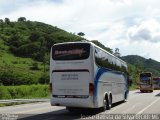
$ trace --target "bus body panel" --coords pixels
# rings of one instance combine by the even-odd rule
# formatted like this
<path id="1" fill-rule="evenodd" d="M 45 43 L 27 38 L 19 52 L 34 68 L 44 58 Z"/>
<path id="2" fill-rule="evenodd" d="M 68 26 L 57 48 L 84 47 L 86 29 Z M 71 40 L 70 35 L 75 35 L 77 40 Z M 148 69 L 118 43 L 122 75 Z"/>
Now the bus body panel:
<path id="1" fill-rule="evenodd" d="M 94 96 L 95 100 L 95 106 L 100 107 L 104 106 L 103 105 L 103 100 L 106 94 L 109 96 L 110 94 L 112 97 L 112 103 L 116 103 L 117 102 L 122 101 L 128 98 L 129 88 L 129 86 L 127 80 L 127 76 L 124 72 L 118 71 L 121 69 L 112 69 L 111 67 L 115 66 L 115 65 L 127 68 L 127 64 L 123 61 L 106 52 L 105 52 L 96 46 L 97 47 L 94 47 L 95 54 L 94 57 L 94 64 L 95 82 L 95 92 Z M 103 65 L 99 64 L 99 61 L 101 58 L 102 60 L 100 61 L 104 64 Z M 105 67 L 104 61 L 105 62 L 106 62 L 108 67 Z M 99 60 L 98 61 L 96 61 L 96 57 L 98 57 Z M 109 62 L 111 66 L 110 68 L 109 66 Z"/>
<path id="2" fill-rule="evenodd" d="M 97 69 L 97 75 L 95 75 L 100 77 L 96 77 L 95 84 L 95 96 L 96 106 L 98 107 L 102 107 L 103 105 L 103 101 L 105 94 L 110 95 L 108 94 L 112 94 L 112 103 L 117 103 L 115 102 L 123 101 L 125 99 L 124 96 L 127 89 L 126 88 L 126 84 L 125 80 L 126 82 L 124 75 L 119 73 L 116 73 L 109 71 L 97 68 L 99 69 Z M 99 73 L 98 72 L 99 71 L 103 72 L 104 73 L 99 76 L 98 74 L 101 74 Z"/>
<path id="3" fill-rule="evenodd" d="M 126 77 L 125 77 L 123 72 L 118 72 L 114 70 L 103 68 L 97 65 L 95 61 L 95 46 L 98 47 L 90 42 L 90 54 L 88 58 L 83 60 L 60 60 L 53 60 L 52 56 L 50 60 L 50 83 L 52 83 L 51 100 L 51 105 L 59 106 L 76 107 L 94 108 L 98 108 L 103 106 L 103 100 L 106 94 L 108 95 L 112 95 L 112 103 L 118 102 L 123 100 L 125 99 L 124 95 L 126 92 L 128 96 L 128 90 Z M 113 61 L 114 63 L 126 65 L 125 67 L 127 67 L 126 63 L 122 61 L 117 58 L 114 59 L 114 56 L 107 52 L 107 56 L 111 62 Z M 90 87 L 89 88 L 90 83 L 93 84 L 93 95 L 90 95 L 89 91 Z M 51 57 L 53 52 L 51 48 Z M 69 43 L 63 43 L 66 44 L 71 44 Z"/>
<path id="4" fill-rule="evenodd" d="M 51 103 L 51 105 L 65 106 L 78 107 L 83 107 L 92 108 L 94 107 L 93 100 L 93 96 L 90 96 L 89 93 L 89 83 L 93 83 L 94 81 L 93 67 L 92 58 L 93 58 L 91 53 L 90 55 L 87 59 L 83 60 L 74 60 L 60 61 L 56 61 L 51 58 L 50 61 L 50 81 L 52 84 Z M 90 47 L 90 51 L 92 51 L 92 47 Z"/>
<path id="5" fill-rule="evenodd" d="M 57 98 L 51 97 L 51 105 L 54 106 L 61 106 L 74 107 L 89 108 L 95 108 L 93 101 L 93 97 L 91 96 L 87 97 L 89 98 Z"/>
<path id="6" fill-rule="evenodd" d="M 89 88 L 89 82 L 90 76 L 89 72 L 83 71 L 85 72 L 81 71 L 75 72 L 70 72 L 68 69 L 67 72 L 63 72 L 63 69 L 61 72 L 57 71 L 52 73 L 53 89 L 54 93 L 51 95 L 59 97 L 65 95 L 63 96 L 68 95 L 75 96 L 78 95 L 87 96 L 89 95 L 89 91 L 88 86 Z M 55 76 L 57 77 L 54 77 Z"/>

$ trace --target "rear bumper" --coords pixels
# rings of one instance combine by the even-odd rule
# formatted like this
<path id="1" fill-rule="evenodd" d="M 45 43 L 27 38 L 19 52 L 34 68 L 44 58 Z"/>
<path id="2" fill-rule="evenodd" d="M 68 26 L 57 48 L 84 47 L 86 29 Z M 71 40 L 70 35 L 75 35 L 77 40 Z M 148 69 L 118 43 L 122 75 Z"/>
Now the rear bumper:
<path id="1" fill-rule="evenodd" d="M 155 90 L 152 88 L 140 88 L 140 90 L 147 90 L 145 91 L 151 90 Z"/>
<path id="2" fill-rule="evenodd" d="M 58 98 L 51 96 L 51 97 L 50 101 L 52 106 L 61 106 L 74 107 L 89 108 L 95 108 L 94 105 L 93 100 L 93 96 L 89 96 L 88 98 Z"/>
<path id="3" fill-rule="evenodd" d="M 154 88 L 154 90 L 160 90 L 160 88 Z"/>
<path id="4" fill-rule="evenodd" d="M 154 89 L 152 85 L 143 85 L 145 86 L 141 85 L 140 86 L 140 90 L 153 90 Z"/>

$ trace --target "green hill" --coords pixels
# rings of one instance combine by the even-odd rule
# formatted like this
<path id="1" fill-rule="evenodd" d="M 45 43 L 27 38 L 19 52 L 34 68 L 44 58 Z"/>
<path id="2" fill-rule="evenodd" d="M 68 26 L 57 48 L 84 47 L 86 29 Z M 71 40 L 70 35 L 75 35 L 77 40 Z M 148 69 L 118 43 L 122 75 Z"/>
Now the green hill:
<path id="1" fill-rule="evenodd" d="M 58 42 L 73 41 L 78 41 L 82 39 L 82 38 L 71 33 L 69 33 L 63 30 L 56 27 L 54 27 L 50 25 L 38 22 L 26 21 L 20 21 L 18 22 L 10 22 L 8 23 L 4 22 L 0 23 L 1 28 L 0 31 L 1 34 L 0 35 L 1 42 L 2 42 L 7 46 L 9 47 L 9 51 L 16 56 L 23 57 L 29 57 L 39 61 L 43 61 L 45 56 L 45 53 L 49 53 L 50 49 L 52 45 Z"/>
<path id="2" fill-rule="evenodd" d="M 56 27 L 57 26 L 52 26 L 44 23 L 33 21 L 26 20 L 26 18 L 22 17 L 20 17 L 16 22 L 12 22 L 9 18 L 5 18 L 4 20 L 0 19 L 0 85 L 18 85 L 27 84 L 48 83 L 49 81 L 49 55 L 51 46 L 56 43 L 74 41 L 79 41 L 86 38 L 83 38 L 79 36 Z M 104 46 L 100 43 L 97 41 L 92 41 L 110 52 L 112 52 L 112 50 L 111 49 Z"/>
<path id="3" fill-rule="evenodd" d="M 148 59 L 146 59 L 140 56 L 136 55 L 130 55 L 121 57 L 125 62 L 126 60 L 126 62 L 138 67 L 143 71 L 148 71 L 152 72 L 154 76 L 160 76 L 160 62 L 158 62 L 150 58 Z"/>
<path id="4" fill-rule="evenodd" d="M 16 22 L 11 22 L 8 18 L 4 20 L 0 19 L 0 84 L 7 85 L 14 85 L 29 84 L 46 83 L 49 81 L 49 77 L 48 73 L 49 69 L 48 64 L 49 66 L 49 55 L 50 49 L 52 45 L 58 42 L 73 41 L 78 41 L 82 39 L 81 37 L 68 32 L 53 26 L 39 22 L 35 22 L 23 20 L 20 20 Z"/>

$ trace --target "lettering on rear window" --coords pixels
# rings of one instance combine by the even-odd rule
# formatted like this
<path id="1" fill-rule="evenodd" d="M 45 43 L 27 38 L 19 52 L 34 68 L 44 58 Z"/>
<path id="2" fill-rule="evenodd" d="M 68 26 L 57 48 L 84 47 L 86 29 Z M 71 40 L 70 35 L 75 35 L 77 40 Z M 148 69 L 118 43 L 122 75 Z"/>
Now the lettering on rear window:
<path id="1" fill-rule="evenodd" d="M 90 44 L 86 43 L 72 43 L 68 44 L 64 44 L 56 45 L 52 47 L 52 56 L 53 60 L 63 61 L 64 59 L 64 61 L 69 60 L 80 60 L 87 59 L 89 57 L 90 53 Z"/>
<path id="2" fill-rule="evenodd" d="M 61 76 L 61 80 L 78 80 L 78 74 L 73 74 L 75 73 L 71 74 L 62 74 Z"/>

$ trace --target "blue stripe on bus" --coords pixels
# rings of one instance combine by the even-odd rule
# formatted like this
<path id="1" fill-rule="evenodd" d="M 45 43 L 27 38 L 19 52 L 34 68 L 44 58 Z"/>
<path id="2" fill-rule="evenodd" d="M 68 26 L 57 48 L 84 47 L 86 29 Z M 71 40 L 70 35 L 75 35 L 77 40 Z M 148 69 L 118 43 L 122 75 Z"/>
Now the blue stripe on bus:
<path id="1" fill-rule="evenodd" d="M 95 85 L 94 94 L 95 98 L 97 95 L 98 89 L 97 88 L 98 82 L 103 73 L 110 71 L 111 71 L 111 70 L 103 68 L 98 68 L 96 73 L 94 85 Z"/>
<path id="2" fill-rule="evenodd" d="M 125 79 L 125 77 L 124 74 L 121 72 L 115 71 L 110 69 L 102 68 L 98 68 L 96 74 L 94 83 L 95 87 L 94 92 L 94 96 L 97 97 L 98 90 L 97 86 L 98 88 L 98 82 L 100 78 L 102 75 L 103 74 L 107 72 L 110 72 L 114 74 L 123 75 Z"/>

